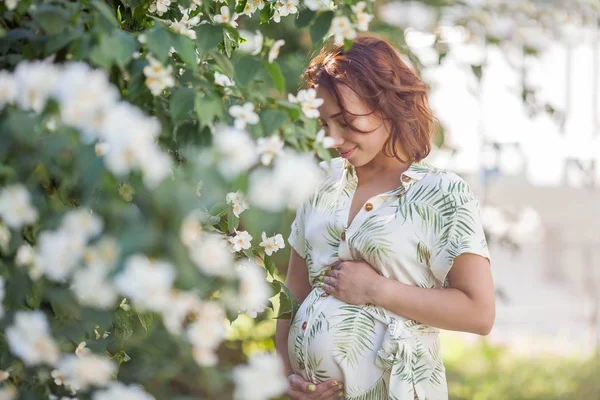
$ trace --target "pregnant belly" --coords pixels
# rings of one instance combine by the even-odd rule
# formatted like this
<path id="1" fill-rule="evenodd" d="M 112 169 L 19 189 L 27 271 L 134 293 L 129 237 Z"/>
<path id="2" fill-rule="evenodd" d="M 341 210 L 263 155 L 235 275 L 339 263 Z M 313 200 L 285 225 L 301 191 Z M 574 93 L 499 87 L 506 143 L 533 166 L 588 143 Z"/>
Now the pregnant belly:
<path id="1" fill-rule="evenodd" d="M 346 390 L 352 390 L 353 383 L 360 384 L 360 387 L 371 387 L 381 379 L 384 371 L 375 364 L 375 358 L 383 339 L 386 328 L 385 320 L 381 310 L 374 306 L 358 306 L 345 303 L 333 296 L 329 296 L 319 287 L 315 287 L 301 305 L 291 324 L 288 340 L 288 351 L 292 369 L 306 380 L 315 383 L 320 383 L 329 379 L 335 379 L 346 382 Z"/>

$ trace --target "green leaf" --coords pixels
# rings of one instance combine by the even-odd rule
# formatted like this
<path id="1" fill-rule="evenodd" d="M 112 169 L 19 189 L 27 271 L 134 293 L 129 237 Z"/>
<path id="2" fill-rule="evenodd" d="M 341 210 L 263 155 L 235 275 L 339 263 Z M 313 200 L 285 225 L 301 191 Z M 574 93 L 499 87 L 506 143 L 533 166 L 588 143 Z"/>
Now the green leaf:
<path id="1" fill-rule="evenodd" d="M 80 311 L 78 303 L 73 296 L 72 292 L 66 289 L 53 289 L 46 292 L 45 295 L 48 299 L 57 318 L 61 319 L 70 320 L 79 319 Z"/>
<path id="2" fill-rule="evenodd" d="M 190 117 L 195 105 L 195 93 L 193 89 L 187 88 L 180 88 L 175 91 L 171 97 L 170 103 L 171 117 L 174 123 L 177 124 L 186 119 Z"/>
<path id="3" fill-rule="evenodd" d="M 219 26 L 208 24 L 202 24 L 195 28 L 197 35 L 196 42 L 198 49 L 199 53 L 204 53 L 209 51 L 217 47 L 220 42 L 223 41 L 223 29 Z"/>
<path id="4" fill-rule="evenodd" d="M 439 126 L 436 133 L 435 134 L 434 139 L 433 141 L 436 147 L 440 148 L 443 146 L 445 139 L 444 128 L 441 124 Z"/>
<path id="5" fill-rule="evenodd" d="M 160 62 L 164 63 L 169 56 L 169 50 L 172 45 L 172 35 L 166 30 L 159 25 L 157 23 L 154 28 L 150 30 L 147 34 L 147 46 L 149 50 Z"/>
<path id="6" fill-rule="evenodd" d="M 112 9 L 102 1 L 96 0 L 92 2 L 92 3 L 95 8 L 99 11 L 104 20 L 115 28 L 119 26 Z"/>
<path id="7" fill-rule="evenodd" d="M 227 214 L 228 232 L 231 234 L 233 234 L 235 230 L 239 227 L 239 217 L 235 216 L 233 213 L 233 208 L 229 207 Z"/>
<path id="8" fill-rule="evenodd" d="M 115 318 L 114 322 L 115 328 L 115 336 L 119 339 L 123 340 L 127 339 L 132 336 L 134 331 L 133 327 L 134 327 L 133 321 L 130 315 L 126 311 L 119 307 L 115 313 Z"/>
<path id="9" fill-rule="evenodd" d="M 310 24 L 313 19 L 315 15 L 315 12 L 309 9 L 305 9 L 300 12 L 297 19 L 295 20 L 295 24 L 297 28 L 302 28 L 306 27 Z"/>
<path id="10" fill-rule="evenodd" d="M 120 30 L 116 30 L 113 34 L 109 40 L 109 44 L 112 49 L 112 57 L 117 65 L 123 68 L 129 63 L 133 56 L 133 52 L 137 49 L 137 44 L 136 40 L 131 36 L 133 35 Z"/>
<path id="11" fill-rule="evenodd" d="M 65 33 L 58 35 L 53 36 L 46 42 L 44 50 L 47 55 L 51 54 L 59 50 L 67 45 L 84 34 L 82 29 L 75 29 Z"/>
<path id="12" fill-rule="evenodd" d="M 273 63 L 266 62 L 266 67 L 268 72 L 272 79 L 275 86 L 279 92 L 283 94 L 285 91 L 285 79 L 283 74 L 281 68 L 278 63 L 274 61 Z"/>
<path id="13" fill-rule="evenodd" d="M 138 318 L 144 330 L 148 333 L 149 333 L 151 327 L 154 319 L 153 314 L 149 313 L 137 313 Z"/>
<path id="14" fill-rule="evenodd" d="M 267 2 L 264 7 L 260 12 L 260 24 L 268 23 L 271 19 L 275 11 L 275 8 L 273 7 L 273 3 Z"/>
<path id="15" fill-rule="evenodd" d="M 35 20 L 45 32 L 51 35 L 55 35 L 61 33 L 68 25 L 68 20 L 69 16 L 66 10 L 60 7 L 46 4 L 38 6 L 33 16 Z"/>
<path id="16" fill-rule="evenodd" d="M 471 65 L 471 68 L 473 73 L 479 81 L 481 80 L 482 76 L 482 65 Z"/>
<path id="17" fill-rule="evenodd" d="M 223 107 L 220 99 L 215 96 L 205 95 L 201 93 L 197 93 L 195 99 L 195 110 L 200 123 L 203 126 L 210 124 L 215 116 L 222 117 L 223 113 Z"/>
<path id="18" fill-rule="evenodd" d="M 235 11 L 237 12 L 235 13 L 241 14 L 244 10 L 246 6 L 247 2 L 247 0 L 242 0 L 237 3 Z"/>
<path id="19" fill-rule="evenodd" d="M 216 62 L 221 68 L 224 74 L 228 76 L 228 77 L 232 77 L 234 74 L 234 69 L 233 64 L 232 64 L 230 59 L 224 55 L 218 52 L 214 52 L 213 56 Z"/>
<path id="20" fill-rule="evenodd" d="M 245 56 L 236 62 L 235 73 L 235 80 L 239 85 L 241 87 L 246 87 L 256 76 L 261 66 L 261 62 L 253 57 L 249 56 Z"/>
<path id="21" fill-rule="evenodd" d="M 310 28 L 310 36 L 313 43 L 320 42 L 329 31 L 334 14 L 332 11 L 327 11 L 319 14 L 317 16 Z"/>
<path id="22" fill-rule="evenodd" d="M 264 260 L 265 266 L 270 275 L 273 276 L 277 270 L 276 264 L 275 263 L 271 257 L 267 255 L 265 255 L 265 259 Z"/>
<path id="23" fill-rule="evenodd" d="M 284 124 L 288 121 L 288 116 L 285 112 L 275 109 L 266 109 L 260 113 L 260 120 L 263 126 L 266 135 L 269 135 L 278 129 Z"/>
<path id="24" fill-rule="evenodd" d="M 178 56 L 191 68 L 195 68 L 197 64 L 196 56 L 196 52 L 195 48 L 194 43 L 191 39 L 183 35 L 176 34 L 174 37 L 173 47 L 174 47 L 176 51 Z"/>

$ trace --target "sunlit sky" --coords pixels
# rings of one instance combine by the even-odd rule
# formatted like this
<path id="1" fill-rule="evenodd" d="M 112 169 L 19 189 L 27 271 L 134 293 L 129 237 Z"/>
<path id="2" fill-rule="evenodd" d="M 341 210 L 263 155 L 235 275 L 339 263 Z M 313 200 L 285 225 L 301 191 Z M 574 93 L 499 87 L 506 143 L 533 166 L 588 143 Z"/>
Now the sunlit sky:
<path id="1" fill-rule="evenodd" d="M 482 59 L 483 53 L 480 47 L 459 42 L 451 44 L 452 50 L 441 66 L 429 69 L 425 79 L 433 85 L 430 96 L 432 107 L 448 131 L 447 137 L 448 143 L 459 151 L 447 167 L 460 172 L 475 172 L 479 167 L 481 159 L 481 143 L 484 138 L 501 143 L 519 143 L 526 158 L 525 174 L 532 183 L 542 185 L 559 185 L 563 177 L 563 164 L 566 156 L 575 156 L 583 160 L 595 159 L 600 164 L 600 132 L 594 133 L 593 95 L 597 96 L 595 104 L 598 108 L 596 117 L 600 115 L 600 87 L 594 91 L 594 83 L 599 86 L 598 77 L 593 76 L 594 68 L 600 68 L 600 60 L 594 64 L 593 42 L 600 47 L 598 36 L 594 39 L 595 32 L 583 31 L 572 48 L 570 57 L 570 90 L 567 89 L 567 47 L 565 43 L 552 42 L 538 59 L 527 58 L 527 80 L 538 89 L 539 97 L 560 110 L 570 107 L 563 135 L 558 123 L 545 113 L 532 118 L 528 116 L 520 97 L 520 75 L 508 64 L 506 55 L 498 48 L 493 46 L 486 49 L 487 66 L 483 73 L 481 92 L 477 94 L 477 83 L 470 70 L 469 61 L 476 63 Z M 421 59 L 434 63 L 438 56 L 428 45 L 414 49 Z M 513 165 L 513 171 L 518 169 L 519 156 L 508 156 L 506 165 Z M 522 62 L 520 55 L 509 54 L 518 63 Z M 597 173 L 600 180 L 600 165 L 597 166 Z"/>

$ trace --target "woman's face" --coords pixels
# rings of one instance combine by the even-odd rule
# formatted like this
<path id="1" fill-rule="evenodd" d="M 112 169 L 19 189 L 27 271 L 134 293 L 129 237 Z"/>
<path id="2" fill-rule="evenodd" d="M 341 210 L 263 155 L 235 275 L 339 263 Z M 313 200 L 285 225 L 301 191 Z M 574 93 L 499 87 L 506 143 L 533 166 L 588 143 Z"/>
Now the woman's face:
<path id="1" fill-rule="evenodd" d="M 318 98 L 322 98 L 324 102 L 319 108 L 320 116 L 319 120 L 327 135 L 335 139 L 335 148 L 342 157 L 346 159 L 356 167 L 364 166 L 376 158 L 385 157 L 382 152 L 383 147 L 389 136 L 389 124 L 385 124 L 381 115 L 377 112 L 369 114 L 372 110 L 350 89 L 346 85 L 340 84 L 337 87 L 346 109 L 352 113 L 347 115 L 348 121 L 358 129 L 367 133 L 356 132 L 346 125 L 342 115 L 342 110 L 336 101 L 334 96 L 321 86 L 316 88 Z"/>

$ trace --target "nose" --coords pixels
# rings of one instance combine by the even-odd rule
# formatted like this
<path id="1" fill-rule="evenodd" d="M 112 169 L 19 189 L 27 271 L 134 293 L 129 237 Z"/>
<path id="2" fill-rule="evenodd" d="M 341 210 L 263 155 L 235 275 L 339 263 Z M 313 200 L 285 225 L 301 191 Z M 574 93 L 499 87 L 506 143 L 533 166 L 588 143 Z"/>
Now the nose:
<path id="1" fill-rule="evenodd" d="M 338 147 L 344 144 L 345 141 L 343 135 L 342 131 L 337 129 L 336 127 L 332 127 L 327 131 L 326 132 L 326 137 L 330 138 L 331 147 Z"/>

